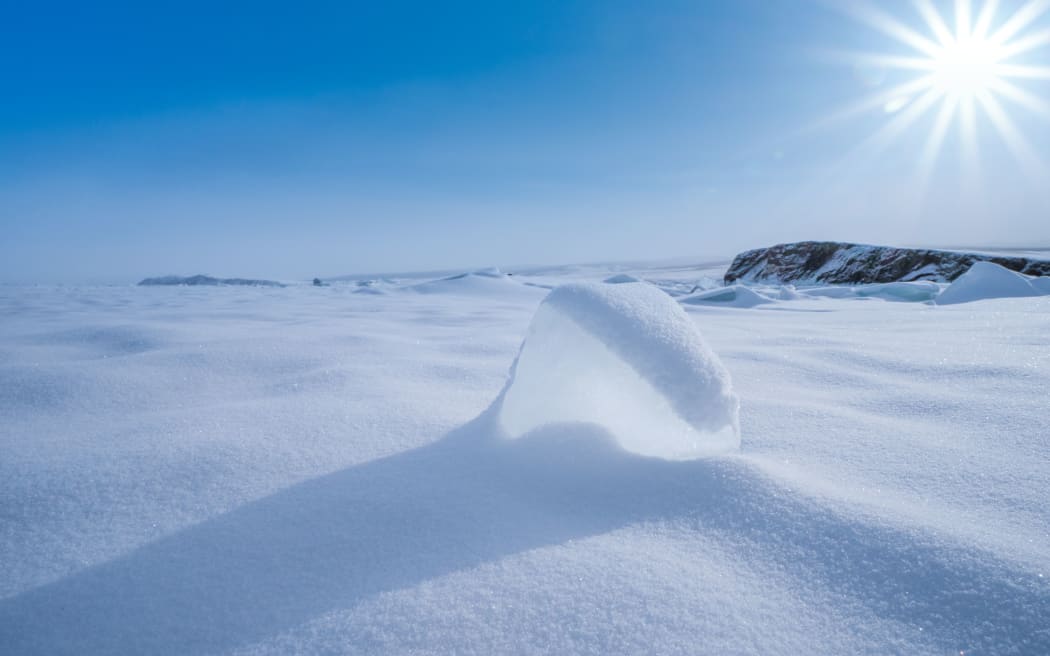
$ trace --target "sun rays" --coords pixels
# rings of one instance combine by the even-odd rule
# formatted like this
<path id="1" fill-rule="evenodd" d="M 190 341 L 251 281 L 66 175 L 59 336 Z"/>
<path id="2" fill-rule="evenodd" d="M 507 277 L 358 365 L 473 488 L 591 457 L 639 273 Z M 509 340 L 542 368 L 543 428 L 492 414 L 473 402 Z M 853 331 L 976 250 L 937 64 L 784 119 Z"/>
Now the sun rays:
<path id="1" fill-rule="evenodd" d="M 980 3 L 970 0 L 955 0 L 949 11 L 941 11 L 932 0 L 912 0 L 911 23 L 866 0 L 844 3 L 835 7 L 895 41 L 897 47 L 883 52 L 851 52 L 844 55 L 851 64 L 904 74 L 906 79 L 839 112 L 835 118 L 857 115 L 879 108 L 889 117 L 886 123 L 860 146 L 873 153 L 888 147 L 919 120 L 932 114 L 932 123 L 919 147 L 917 178 L 920 186 L 926 186 L 952 128 L 959 132 L 962 168 L 972 176 L 979 164 L 979 131 L 989 124 L 1029 178 L 1046 180 L 1047 168 L 1010 113 L 1016 107 L 1050 121 L 1050 103 L 1024 87 L 1025 81 L 1050 80 L 1050 72 L 1043 49 L 1050 45 L 1050 28 L 1046 19 L 1050 8 L 1050 0 L 1030 0 L 1021 5 L 989 0 Z"/>

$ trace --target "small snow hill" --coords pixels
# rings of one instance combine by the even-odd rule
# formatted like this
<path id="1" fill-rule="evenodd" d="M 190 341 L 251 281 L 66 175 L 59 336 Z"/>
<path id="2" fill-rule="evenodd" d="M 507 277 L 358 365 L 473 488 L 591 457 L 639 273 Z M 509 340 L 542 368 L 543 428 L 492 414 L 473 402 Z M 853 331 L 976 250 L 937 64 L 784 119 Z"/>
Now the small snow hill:
<path id="1" fill-rule="evenodd" d="M 738 399 L 732 391 L 729 374 L 698 332 L 695 323 L 669 295 L 646 283 L 563 285 L 549 294 L 535 314 L 502 397 L 501 418 L 503 427 L 512 438 L 552 424 L 597 424 L 612 434 L 626 451 L 670 459 L 686 459 L 738 449 L 739 445 Z"/>
<path id="2" fill-rule="evenodd" d="M 524 295 L 541 296 L 544 291 L 537 288 L 528 286 L 515 281 L 512 276 L 503 273 L 498 269 L 493 268 L 460 274 L 416 284 L 405 287 L 406 290 L 424 294 L 444 294 L 473 296 L 477 295 L 488 296 Z"/>
<path id="3" fill-rule="evenodd" d="M 990 262 L 977 262 L 964 274 L 955 281 L 937 297 L 936 302 L 940 305 L 964 303 L 985 299 L 1038 296 L 1050 293 L 1050 278 L 1032 278 Z"/>

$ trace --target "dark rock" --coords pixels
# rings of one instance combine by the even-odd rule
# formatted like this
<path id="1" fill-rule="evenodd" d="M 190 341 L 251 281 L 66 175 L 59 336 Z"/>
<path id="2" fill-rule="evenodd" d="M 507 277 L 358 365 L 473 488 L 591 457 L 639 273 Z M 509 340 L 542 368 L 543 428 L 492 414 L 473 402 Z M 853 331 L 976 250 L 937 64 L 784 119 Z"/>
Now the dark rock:
<path id="1" fill-rule="evenodd" d="M 747 251 L 736 256 L 723 278 L 726 285 L 741 282 L 809 284 L 861 284 L 924 280 L 938 282 L 951 282 L 967 271 L 977 261 L 990 261 L 1011 270 L 1034 276 L 1050 276 L 1050 261 L 1022 257 L 925 249 L 900 248 L 847 243 L 806 241 Z"/>
<path id="2" fill-rule="evenodd" d="M 275 281 L 233 278 L 220 279 L 204 275 L 197 275 L 188 277 L 174 276 L 164 276 L 144 279 L 137 284 L 144 286 L 174 286 L 178 285 L 197 286 L 213 286 L 228 285 L 251 286 L 281 287 L 285 286 Z"/>

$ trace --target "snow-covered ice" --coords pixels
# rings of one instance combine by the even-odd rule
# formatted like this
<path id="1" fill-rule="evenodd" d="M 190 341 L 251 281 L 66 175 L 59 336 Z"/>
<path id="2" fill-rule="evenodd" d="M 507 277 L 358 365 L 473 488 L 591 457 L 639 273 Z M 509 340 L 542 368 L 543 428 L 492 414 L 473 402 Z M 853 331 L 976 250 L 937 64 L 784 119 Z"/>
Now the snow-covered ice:
<path id="1" fill-rule="evenodd" d="M 934 300 L 941 292 L 941 287 L 936 283 L 928 281 L 910 281 L 906 282 L 881 283 L 857 286 L 853 288 L 855 294 L 860 297 L 873 297 L 891 301 L 920 302 Z"/>
<path id="2" fill-rule="evenodd" d="M 875 298 L 889 301 L 910 302 L 924 302 L 934 300 L 942 291 L 942 286 L 936 283 L 927 281 L 912 281 L 908 282 L 879 283 L 849 286 L 842 285 L 813 287 L 798 289 L 795 296 L 790 296 L 783 300 L 811 297 L 870 299 Z"/>
<path id="3" fill-rule="evenodd" d="M 754 290 L 744 285 L 732 285 L 724 287 L 717 288 L 699 292 L 680 299 L 682 303 L 698 305 L 703 304 L 718 304 L 735 307 L 748 308 L 773 302 L 773 299 Z"/>
<path id="4" fill-rule="evenodd" d="M 523 382 L 541 388 L 544 371 L 507 373 L 519 352 L 553 360 L 543 325 L 529 333 L 549 288 L 628 274 L 685 299 L 712 271 L 682 264 L 673 267 L 565 267 L 492 275 L 391 277 L 371 286 L 344 279 L 325 287 L 0 287 L 0 654 L 445 654 L 539 653 L 784 654 L 1050 654 L 1050 412 L 1050 296 L 980 300 L 952 306 L 821 297 L 756 290 L 772 302 L 747 308 L 715 303 L 654 306 L 652 321 L 676 330 L 687 321 L 721 362 L 740 401 L 740 450 L 687 461 L 650 456 L 625 449 L 619 403 L 640 401 L 630 386 L 603 393 L 609 413 L 541 424 L 519 439 L 505 439 L 499 394 Z M 546 304 L 562 326 L 575 325 L 597 351 L 567 353 L 567 365 L 617 373 L 672 408 L 688 397 L 707 402 L 681 374 L 661 383 L 646 365 L 700 348 L 694 338 L 650 346 L 621 312 L 599 319 L 614 300 L 586 285 Z M 644 403 L 630 415 L 664 429 L 672 414 L 699 419 Z M 642 283 L 603 286 L 625 294 Z"/>
<path id="5" fill-rule="evenodd" d="M 557 288 L 546 297 L 533 319 L 500 403 L 501 426 L 514 438 L 556 424 L 583 423 L 604 427 L 630 452 L 679 460 L 736 449 L 739 444 L 738 399 L 732 392 L 728 373 L 680 306 L 668 295 L 643 282 L 614 284 L 573 284 Z"/>

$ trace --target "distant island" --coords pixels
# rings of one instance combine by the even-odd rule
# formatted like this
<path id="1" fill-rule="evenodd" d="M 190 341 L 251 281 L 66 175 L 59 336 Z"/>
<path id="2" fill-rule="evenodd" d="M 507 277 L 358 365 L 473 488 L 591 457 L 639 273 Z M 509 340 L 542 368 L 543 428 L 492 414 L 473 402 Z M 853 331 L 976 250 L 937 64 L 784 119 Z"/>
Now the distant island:
<path id="1" fill-rule="evenodd" d="M 725 284 L 744 283 L 841 284 L 845 285 L 907 281 L 952 282 L 970 269 L 975 262 L 987 261 L 1029 276 L 1050 276 L 1050 261 L 1027 257 L 928 249 L 901 248 L 838 242 L 804 241 L 748 251 L 735 256 L 724 277 Z"/>
<path id="2" fill-rule="evenodd" d="M 217 278 L 205 275 L 197 275 L 185 277 L 169 275 L 144 279 L 137 284 L 141 286 L 177 286 L 181 285 L 192 286 L 251 286 L 274 287 L 283 287 L 286 286 L 278 282 L 267 280 L 235 278 Z"/>

